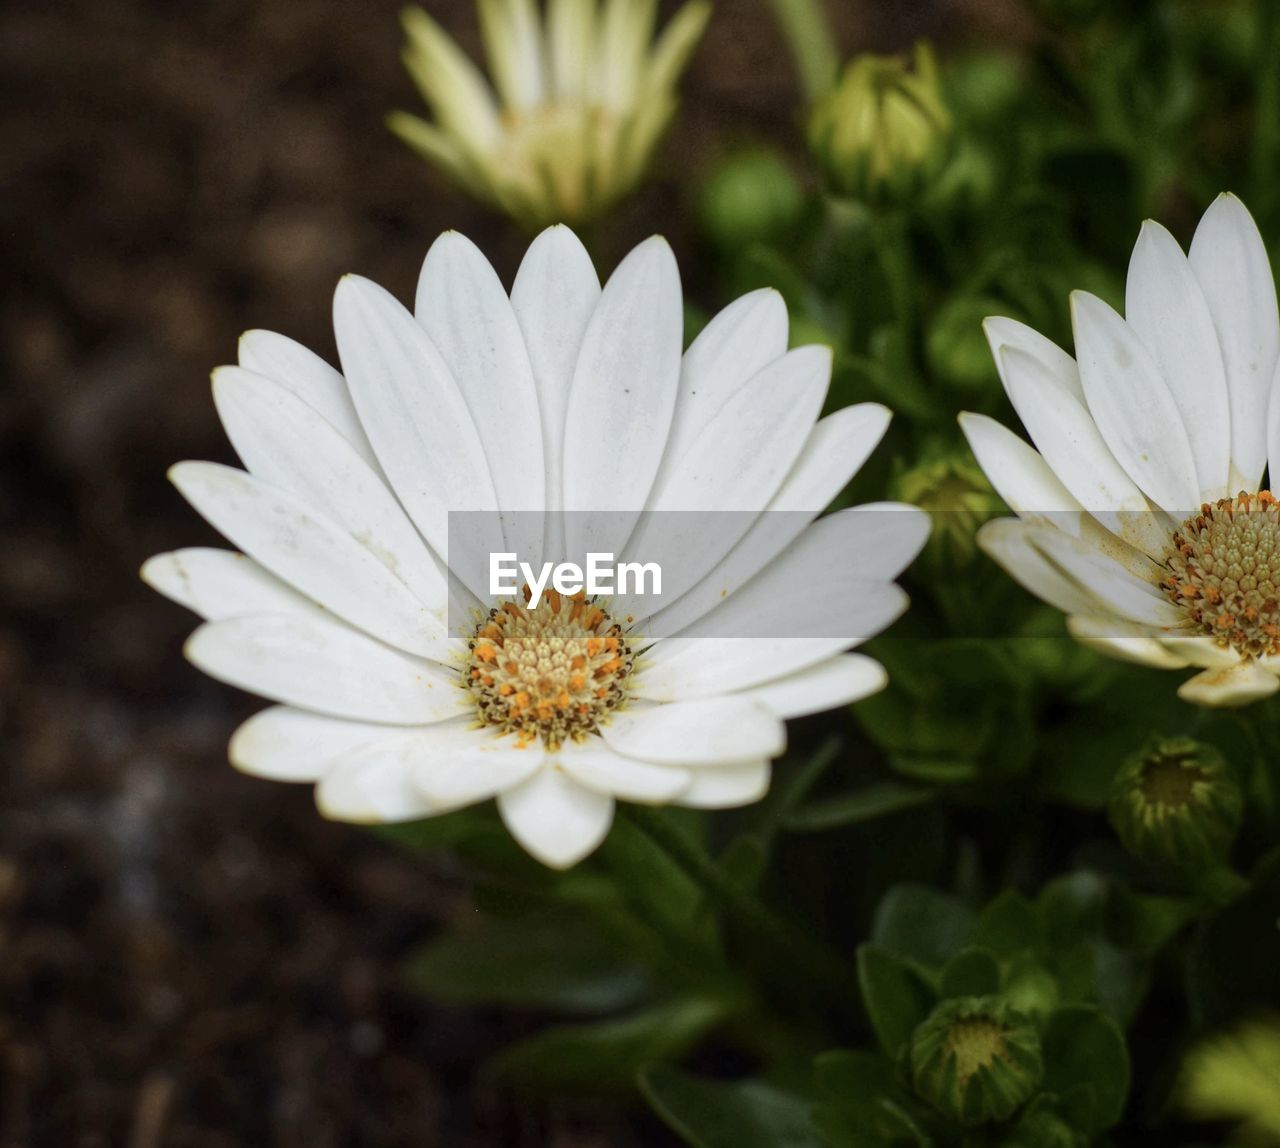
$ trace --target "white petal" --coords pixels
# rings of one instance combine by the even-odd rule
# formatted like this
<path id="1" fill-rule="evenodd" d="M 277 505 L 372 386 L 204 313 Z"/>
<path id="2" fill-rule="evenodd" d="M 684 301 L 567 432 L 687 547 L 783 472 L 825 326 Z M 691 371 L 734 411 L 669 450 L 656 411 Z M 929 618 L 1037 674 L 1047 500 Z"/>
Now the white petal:
<path id="1" fill-rule="evenodd" d="M 1270 386 L 1271 397 L 1266 421 L 1267 429 L 1267 441 L 1270 463 L 1268 478 L 1271 486 L 1280 485 L 1280 361 L 1278 361 Z"/>
<path id="2" fill-rule="evenodd" d="M 275 701 L 359 721 L 411 724 L 432 723 L 469 712 L 467 700 L 454 673 L 380 645 L 339 624 L 286 616 L 252 616 L 202 624 L 189 638 L 184 651 L 190 661 L 214 678 Z"/>
<path id="3" fill-rule="evenodd" d="M 1216 708 L 1231 708 L 1244 706 L 1272 695 L 1280 688 L 1280 679 L 1253 663 L 1241 660 L 1237 665 L 1228 668 L 1206 669 L 1183 683 L 1178 690 L 1179 697 L 1194 704 Z"/>
<path id="4" fill-rule="evenodd" d="M 664 450 L 678 386 L 683 323 L 680 281 L 674 257 L 665 241 L 654 238 L 633 249 L 610 278 L 588 324 L 576 368 L 566 414 L 564 469 L 565 508 L 577 512 L 625 511 L 602 527 L 599 514 L 573 514 L 565 528 L 572 533 L 566 550 L 572 555 L 593 551 L 620 553 L 646 500 Z"/>
<path id="5" fill-rule="evenodd" d="M 446 620 L 447 588 L 446 576 L 384 482 L 339 433 L 302 401 L 279 385 L 237 368 L 222 368 L 214 373 L 214 398 L 225 430 L 249 472 L 265 481 L 293 492 L 304 502 L 340 524 L 424 604 L 432 609 L 442 631 Z"/>
<path id="6" fill-rule="evenodd" d="M 416 820 L 433 815 L 436 811 L 429 799 L 414 786 L 408 771 L 400 761 L 375 758 L 351 767 L 340 765 L 331 769 L 320 780 L 315 792 L 317 808 L 326 818 L 359 824 L 395 823 Z"/>
<path id="7" fill-rule="evenodd" d="M 682 361 L 680 386 L 668 449 L 668 457 L 680 458 L 737 388 L 787 352 L 788 319 L 785 301 L 779 293 L 769 288 L 753 291 L 735 300 L 712 318 L 691 344 Z"/>
<path id="8" fill-rule="evenodd" d="M 1132 328 L 1101 299 L 1078 290 L 1071 295 L 1073 325 L 1079 369 L 1090 413 L 1112 454 L 1140 489 L 1160 507 L 1183 518 L 1200 504 L 1200 491 L 1188 430 L 1169 389 L 1148 352 Z"/>
<path id="9" fill-rule="evenodd" d="M 882 664 L 862 654 L 843 654 L 796 673 L 772 680 L 744 691 L 742 695 L 765 705 L 782 719 L 791 719 L 847 705 L 878 692 L 887 685 L 888 676 Z"/>
<path id="10" fill-rule="evenodd" d="M 1101 604 L 1075 581 L 1049 560 L 1032 543 L 1033 526 L 1012 518 L 1002 518 L 985 523 L 978 531 L 977 540 L 981 548 L 1024 589 L 1067 614 L 1093 615 L 1103 611 Z"/>
<path id="11" fill-rule="evenodd" d="M 1158 223 L 1145 221 L 1131 258 L 1126 286 L 1125 319 L 1147 348 L 1174 401 L 1189 437 L 1202 499 L 1213 501 L 1228 494 L 1231 434 L 1227 382 L 1214 324 L 1200 286 L 1175 238 Z"/>
<path id="12" fill-rule="evenodd" d="M 721 603 L 794 542 L 816 516 L 845 487 L 881 439 L 890 421 L 890 412 L 880 404 L 868 403 L 844 408 L 817 422 L 798 460 L 764 514 L 760 515 L 730 553 L 689 592 L 673 601 L 664 594 L 664 607 L 655 616 L 641 620 L 642 631 L 652 640 L 675 634 Z"/>
<path id="13" fill-rule="evenodd" d="M 600 731 L 611 747 L 623 755 L 654 763 L 693 766 L 734 764 L 779 755 L 785 747 L 785 730 L 782 722 L 764 706 L 745 698 L 726 696 L 625 710 L 615 715 Z"/>
<path id="14" fill-rule="evenodd" d="M 602 291 L 590 257 L 578 238 L 568 227 L 556 226 L 543 231 L 530 246 L 520 266 L 511 292 L 511 304 L 523 333 L 538 392 L 546 472 L 546 503 L 552 514 L 550 526 L 558 531 L 563 528 L 556 513 L 563 505 L 563 463 L 565 420 L 571 384 L 586 328 Z M 558 551 L 564 542 L 548 537 L 548 553 Z M 552 21 L 557 7 L 564 8 L 564 3 L 552 6 Z"/>
<path id="15" fill-rule="evenodd" d="M 497 511 L 498 507 L 484 449 L 464 397 L 441 356 L 420 324 L 389 294 L 372 282 L 349 275 L 340 282 L 334 301 L 336 335 L 352 396 L 380 463 L 402 504 L 434 551 L 449 563 L 449 515 L 451 511 Z M 500 536 L 488 547 L 492 552 L 502 548 Z M 487 587 L 471 587 L 483 594 Z"/>
<path id="16" fill-rule="evenodd" d="M 915 506 L 897 502 L 877 502 L 837 511 L 811 526 L 815 546 L 826 546 L 833 562 L 845 561 L 850 577 L 870 581 L 895 579 L 914 561 L 928 540 L 932 528 L 929 514 Z"/>
<path id="17" fill-rule="evenodd" d="M 770 761 L 758 761 L 719 769 L 698 771 L 690 787 L 677 799 L 677 804 L 692 808 L 715 809 L 734 808 L 753 803 L 763 797 L 768 790 L 771 774 Z"/>
<path id="18" fill-rule="evenodd" d="M 604 0 L 600 16 L 598 59 L 596 72 L 599 96 L 606 107 L 620 111 L 629 109 L 637 99 L 644 61 L 653 35 L 657 7 L 656 0 Z"/>
<path id="19" fill-rule="evenodd" d="M 477 67 L 458 46 L 424 10 L 415 6 L 403 10 L 402 21 L 410 43 L 405 58 L 407 67 L 433 109 L 440 124 L 450 135 L 476 149 L 491 147 L 499 142 L 504 132 L 494 94 Z"/>
<path id="20" fill-rule="evenodd" d="M 263 566 L 333 614 L 402 649 L 434 658 L 440 656 L 444 633 L 439 617 L 425 606 L 383 563 L 338 524 L 320 515 L 291 493 L 237 469 L 211 463 L 183 462 L 170 469 L 171 482 L 212 525 Z"/>
<path id="21" fill-rule="evenodd" d="M 1117 618 L 1072 616 L 1067 619 L 1067 631 L 1081 644 L 1117 660 L 1163 669 L 1183 668 L 1187 662 L 1165 647 L 1162 641 L 1152 636 L 1148 628 L 1136 626 Z"/>
<path id="22" fill-rule="evenodd" d="M 523 556 L 541 562 L 541 514 L 545 505 L 545 472 L 539 409 L 532 368 L 519 323 L 497 274 L 475 244 L 456 232 L 442 234 L 427 253 L 418 283 L 415 313 L 462 393 L 482 443 L 499 508 L 504 512 L 540 512 L 536 515 L 518 514 L 508 527 L 507 544 Z"/>
<path id="23" fill-rule="evenodd" d="M 1151 582 L 1136 576 L 1112 556 L 1052 528 L 1033 527 L 1031 537 L 1034 546 L 1109 612 L 1138 623 L 1155 626 L 1179 626 L 1185 622 L 1185 615 Z"/>
<path id="24" fill-rule="evenodd" d="M 534 0 L 480 0 L 478 8 L 483 36 L 493 79 L 503 102 L 510 107 L 526 111 L 534 110 L 544 99 L 545 84 L 542 36 L 539 17 Z"/>
<path id="25" fill-rule="evenodd" d="M 998 373 L 1012 404 L 1025 425 L 1027 421 L 1022 409 L 1025 400 L 1022 391 L 1011 386 L 1001 352 L 1005 348 L 1015 349 L 1036 361 L 1046 382 L 1083 405 L 1085 399 L 1076 362 L 1066 351 L 1026 324 L 1006 317 L 989 317 L 983 321 L 983 329 L 991 349 Z"/>
<path id="26" fill-rule="evenodd" d="M 1258 487 L 1266 460 L 1266 441 L 1258 413 L 1267 410 L 1273 368 L 1280 359 L 1280 331 L 1275 284 L 1264 244 L 1250 213 L 1237 197 L 1227 194 L 1219 196 L 1202 217 L 1190 247 L 1189 263 L 1201 286 L 1218 336 L 1229 392 L 1232 458 L 1242 486 L 1251 491 Z"/>
<path id="27" fill-rule="evenodd" d="M 512 835 L 535 859 L 552 868 L 567 869 L 594 851 L 605 838 L 612 822 L 614 807 L 613 799 L 583 787 L 556 769 L 543 769 L 521 785 L 501 794 L 498 799 L 499 812 Z"/>
<path id="28" fill-rule="evenodd" d="M 667 803 L 687 788 L 695 776 L 690 770 L 674 766 L 652 764 L 615 753 L 601 739 L 593 738 L 585 744 L 566 743 L 556 759 L 559 766 L 566 774 L 588 789 L 623 800 L 653 804 Z"/>
<path id="29" fill-rule="evenodd" d="M 279 781 L 313 782 L 322 777 L 334 761 L 353 750 L 398 733 L 394 727 L 342 720 L 284 706 L 274 706 L 258 712 L 241 725 L 232 736 L 228 750 L 231 765 L 247 774 Z"/>
<path id="30" fill-rule="evenodd" d="M 1162 553 L 1169 536 L 1151 512 L 1144 495 L 1112 453 L 1088 409 L 1061 389 L 1038 360 L 1017 348 L 1005 347 L 999 352 L 1010 394 L 1018 396 L 1013 402 L 1033 442 L 1066 489 L 1108 529 L 1138 545 L 1148 553 Z"/>
<path id="31" fill-rule="evenodd" d="M 173 601 L 188 608 L 207 620 L 217 620 L 254 614 L 314 614 L 319 611 L 315 605 L 243 554 L 212 548 L 189 548 L 154 556 L 142 566 L 141 576 L 146 583 Z"/>
<path id="32" fill-rule="evenodd" d="M 1240 661 L 1240 654 L 1229 647 L 1220 646 L 1208 635 L 1175 635 L 1160 637 L 1161 645 L 1173 655 L 1187 664 L 1203 668 L 1221 668 L 1234 665 Z"/>
<path id="33" fill-rule="evenodd" d="M 1037 451 L 1001 424 L 985 415 L 961 412 L 959 422 L 977 462 L 996 491 L 1010 508 L 1022 518 L 1042 519 L 1076 536 L 1080 533 L 1083 508 Z"/>
<path id="34" fill-rule="evenodd" d="M 556 93 L 564 103 L 580 102 L 588 91 L 588 75 L 594 61 L 596 0 L 549 0 L 547 15 L 547 33 L 550 61 Z"/>
<path id="35" fill-rule="evenodd" d="M 250 330 L 242 335 L 239 344 L 238 362 L 242 368 L 273 380 L 286 388 L 322 415 L 360 454 L 365 461 L 376 467 L 375 457 L 358 417 L 343 375 L 309 349 L 289 338 L 267 330 Z"/>
<path id="36" fill-rule="evenodd" d="M 806 347 L 792 352 L 768 366 L 740 386 L 708 422 L 682 458 L 672 463 L 670 453 L 663 461 L 646 510 L 624 552 L 627 560 L 658 563 L 664 573 L 663 594 L 675 597 L 697 583 L 732 550 L 779 489 L 815 425 L 827 389 L 832 355 L 826 347 Z M 620 596 L 618 604 L 625 613 L 638 613 L 647 603 Z"/>

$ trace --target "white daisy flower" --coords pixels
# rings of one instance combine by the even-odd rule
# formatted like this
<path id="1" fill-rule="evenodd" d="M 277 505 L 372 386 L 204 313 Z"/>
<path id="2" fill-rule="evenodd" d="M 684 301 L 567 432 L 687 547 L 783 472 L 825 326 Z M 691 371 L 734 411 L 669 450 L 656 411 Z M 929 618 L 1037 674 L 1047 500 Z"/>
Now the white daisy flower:
<path id="1" fill-rule="evenodd" d="M 1263 240 L 1241 200 L 1224 193 L 1204 214 L 1187 255 L 1165 228 L 1149 220 L 1142 228 L 1128 268 L 1124 318 L 1095 296 L 1078 291 L 1071 296 L 1075 359 L 1027 326 L 1005 318 L 988 319 L 985 326 L 1004 387 L 1037 450 L 989 417 L 967 413 L 960 418 L 970 445 L 993 485 L 1019 517 L 986 524 L 980 543 L 1022 586 L 1068 614 L 1068 628 L 1079 641 L 1122 659 L 1163 668 L 1200 668 L 1178 690 L 1183 699 L 1206 706 L 1238 706 L 1275 693 L 1280 684 L 1280 508 L 1262 481 L 1270 459 L 1271 484 L 1280 468 L 1280 326 L 1274 282 Z"/>
<path id="2" fill-rule="evenodd" d="M 548 866 L 567 867 L 592 851 L 607 833 L 617 800 L 707 808 L 741 805 L 762 797 L 784 740 L 784 719 L 850 703 L 884 686 L 882 666 L 848 649 L 892 623 L 907 603 L 893 580 L 923 546 L 929 519 L 916 508 L 887 504 L 815 518 L 867 459 L 891 418 L 879 404 L 856 405 L 819 419 L 832 362 L 826 347 L 789 348 L 784 301 L 769 289 L 745 295 L 716 316 L 682 356 L 682 294 L 674 256 L 659 237 L 636 247 L 602 288 L 585 249 L 568 228 L 551 228 L 531 245 L 509 296 L 479 249 L 457 233 L 444 234 L 426 255 L 413 315 L 374 283 L 349 275 L 335 293 L 335 329 L 344 374 L 285 336 L 254 330 L 241 339 L 239 365 L 214 372 L 214 401 L 246 471 L 200 461 L 177 464 L 170 477 L 191 503 L 244 553 L 197 548 L 156 556 L 142 570 L 150 585 L 206 618 L 185 646 L 188 659 L 213 677 L 280 703 L 252 717 L 231 739 L 232 764 L 259 777 L 316 782 L 319 808 L 329 817 L 365 823 L 423 818 L 494 797 L 512 834 Z M 526 535 L 530 519 L 548 528 L 519 542 L 530 554 L 561 556 L 563 531 L 596 510 L 622 540 L 643 535 L 658 549 L 665 543 L 644 511 L 732 511 L 712 539 L 672 540 L 693 552 L 659 610 L 639 618 L 627 602 L 545 593 L 537 604 L 474 595 L 448 566 L 450 512 L 474 511 Z M 457 599 L 478 607 L 460 625 Z"/>
<path id="3" fill-rule="evenodd" d="M 420 8 L 405 12 L 406 66 L 434 115 L 434 124 L 400 111 L 390 117 L 391 130 L 474 195 L 535 228 L 553 222 L 579 223 L 595 217 L 636 186 L 675 110 L 677 81 L 711 14 L 706 0 L 692 0 L 679 11 L 654 43 L 657 0 L 549 0 L 544 22 L 534 0 L 481 0 L 477 9 L 495 91 L 458 45 Z"/>

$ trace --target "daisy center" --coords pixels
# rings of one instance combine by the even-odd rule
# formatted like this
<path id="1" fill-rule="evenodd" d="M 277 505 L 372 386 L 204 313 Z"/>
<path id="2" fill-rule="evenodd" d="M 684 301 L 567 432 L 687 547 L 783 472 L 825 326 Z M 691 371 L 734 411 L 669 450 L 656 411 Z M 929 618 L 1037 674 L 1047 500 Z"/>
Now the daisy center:
<path id="1" fill-rule="evenodd" d="M 479 623 L 471 640 L 466 679 L 482 722 L 516 734 L 523 744 L 540 738 L 549 749 L 557 749 L 566 739 L 580 740 L 597 729 L 600 722 L 623 701 L 634 659 L 622 629 L 603 608 L 579 594 L 569 598 L 549 588 L 535 608 L 528 607 L 529 587 L 524 587 L 525 602 L 508 601 L 495 608 Z"/>
<path id="2" fill-rule="evenodd" d="M 1245 493 L 1202 506 L 1199 512 L 1188 518 L 1173 536 L 1162 585 L 1172 601 L 1181 608 L 1200 631 L 1213 637 L 1219 646 L 1232 648 L 1249 658 L 1280 654 L 1280 504 L 1269 490 L 1253 494 Z"/>

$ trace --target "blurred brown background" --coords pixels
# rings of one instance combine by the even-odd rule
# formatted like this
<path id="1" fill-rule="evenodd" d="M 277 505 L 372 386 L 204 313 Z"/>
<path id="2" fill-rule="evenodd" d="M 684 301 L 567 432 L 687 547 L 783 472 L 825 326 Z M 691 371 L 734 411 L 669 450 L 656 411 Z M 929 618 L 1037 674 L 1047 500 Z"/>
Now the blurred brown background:
<path id="1" fill-rule="evenodd" d="M 464 878 L 445 863 L 402 854 L 364 831 L 320 820 L 308 792 L 238 776 L 225 763 L 225 740 L 256 703 L 199 675 L 180 658 L 193 618 L 144 589 L 137 567 L 156 551 L 215 540 L 163 478 L 179 458 L 231 459 L 208 394 L 209 369 L 234 359 L 238 333 L 256 325 L 288 333 L 333 359 L 330 294 L 340 274 L 357 270 L 409 299 L 423 252 L 438 231 L 458 227 L 482 244 L 508 282 L 526 240 L 451 190 L 382 128 L 387 110 L 419 106 L 399 63 L 398 0 L 272 0 L 8 2 L 0 13 L 0 241 L 3 245 L 0 400 L 0 1147 L 169 1148 L 384 1146 L 655 1146 L 671 1142 L 647 1117 L 599 1103 L 550 1103 L 491 1093 L 472 1076 L 476 1061 L 541 1019 L 432 1008 L 399 978 L 400 959 L 441 919 L 469 912 Z M 721 0 L 687 79 L 684 113 L 650 186 L 596 237 L 604 272 L 636 239 L 661 228 L 675 241 L 689 291 L 710 306 L 685 208 L 698 177 L 732 143 L 755 137 L 795 140 L 800 98 L 763 0 Z M 1015 7 L 992 0 L 833 2 L 845 50 L 904 48 L 920 35 L 980 43 L 1026 35 Z M 479 42 L 470 0 L 428 6 L 471 49 Z"/>

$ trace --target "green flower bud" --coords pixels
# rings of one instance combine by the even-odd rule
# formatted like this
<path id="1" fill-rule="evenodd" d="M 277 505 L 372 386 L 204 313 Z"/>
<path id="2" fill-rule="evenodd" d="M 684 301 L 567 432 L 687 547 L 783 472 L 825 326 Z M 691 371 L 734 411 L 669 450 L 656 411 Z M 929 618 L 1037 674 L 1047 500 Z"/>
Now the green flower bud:
<path id="1" fill-rule="evenodd" d="M 778 153 L 762 148 L 752 148 L 733 155 L 716 171 L 703 190 L 700 203 L 700 211 L 704 229 L 717 245 L 727 250 L 734 250 L 744 245 L 776 238 L 795 225 L 805 206 L 805 194 L 792 170 Z"/>
<path id="2" fill-rule="evenodd" d="M 915 50 L 914 65 L 899 57 L 862 55 L 851 61 L 834 87 L 814 106 L 809 127 L 810 146 L 834 191 L 868 201 L 902 199 L 925 183 L 939 166 L 952 130 L 952 115 L 943 100 L 932 51 L 922 43 Z"/>
<path id="3" fill-rule="evenodd" d="M 1111 823 L 1128 850 L 1152 864 L 1163 863 L 1190 870 L 1222 864 L 1240 824 L 1243 808 L 1242 791 L 1218 750 L 1188 738 L 1164 739 L 1154 735 L 1139 753 L 1128 760 L 1113 780 L 1109 808 Z"/>
<path id="4" fill-rule="evenodd" d="M 913 1033 L 908 1056 L 914 1092 L 948 1119 L 968 1126 L 1007 1120 L 1037 1092 L 1043 1075 L 1041 1044 L 1034 1025 L 1000 996 L 956 998 L 940 1004 Z"/>
<path id="5" fill-rule="evenodd" d="M 898 475 L 893 484 L 894 497 L 913 504 L 929 513 L 934 525 L 928 547 L 935 558 L 964 565 L 972 559 L 976 551 L 976 532 L 983 523 L 1000 512 L 1003 506 L 981 469 L 967 453 L 954 452 L 945 447 L 927 447 L 917 465 Z"/>

